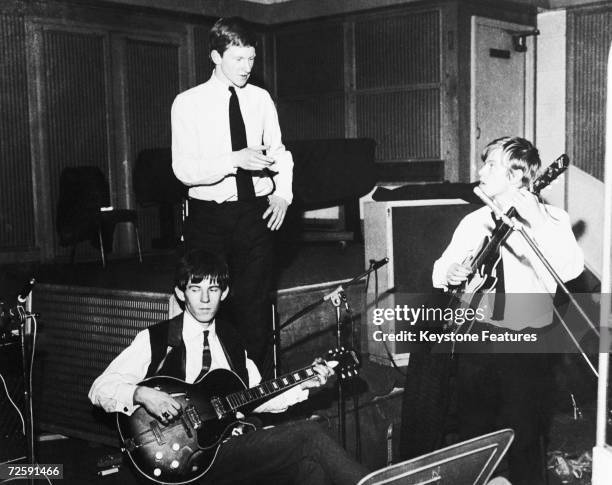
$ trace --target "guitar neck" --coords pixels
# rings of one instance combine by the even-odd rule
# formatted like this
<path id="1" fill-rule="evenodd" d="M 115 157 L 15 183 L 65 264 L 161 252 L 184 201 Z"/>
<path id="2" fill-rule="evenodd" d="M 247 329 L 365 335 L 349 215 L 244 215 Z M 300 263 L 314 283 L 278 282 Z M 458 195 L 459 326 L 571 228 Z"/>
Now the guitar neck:
<path id="1" fill-rule="evenodd" d="M 317 375 L 312 365 L 297 370 L 274 379 L 261 383 L 257 386 L 227 395 L 226 399 L 232 410 L 236 411 L 243 407 L 247 406 L 263 399 L 272 397 L 318 376 Z"/>

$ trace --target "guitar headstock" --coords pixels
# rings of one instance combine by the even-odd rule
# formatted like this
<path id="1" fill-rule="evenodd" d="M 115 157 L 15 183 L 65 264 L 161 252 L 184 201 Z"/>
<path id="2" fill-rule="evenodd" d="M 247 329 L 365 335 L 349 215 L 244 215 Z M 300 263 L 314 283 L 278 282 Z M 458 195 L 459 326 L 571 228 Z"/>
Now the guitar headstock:
<path id="1" fill-rule="evenodd" d="M 532 192 L 537 195 L 560 175 L 569 167 L 570 162 L 569 157 L 565 154 L 563 154 L 549 165 L 533 183 L 532 188 Z"/>
<path id="2" fill-rule="evenodd" d="M 339 349 L 328 350 L 325 360 L 337 362 L 337 364 L 334 368 L 334 370 L 339 379 L 349 379 L 358 375 L 361 363 L 355 350 L 342 347 Z"/>

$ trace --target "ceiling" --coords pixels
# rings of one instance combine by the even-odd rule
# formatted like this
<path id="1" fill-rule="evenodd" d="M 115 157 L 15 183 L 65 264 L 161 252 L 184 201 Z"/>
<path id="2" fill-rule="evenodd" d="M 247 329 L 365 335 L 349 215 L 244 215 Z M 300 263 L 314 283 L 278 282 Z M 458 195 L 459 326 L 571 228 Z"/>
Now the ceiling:
<path id="1" fill-rule="evenodd" d="M 423 0 L 97 0 L 102 2 L 152 8 L 192 14 L 204 15 L 212 17 L 238 15 L 254 22 L 265 24 L 273 24 L 318 17 L 340 14 L 348 12 L 418 2 Z M 602 0 L 506 0 L 507 2 L 532 6 L 542 10 L 550 10 L 598 3 Z M 494 5 L 499 0 L 479 0 L 484 3 L 488 2 Z"/>

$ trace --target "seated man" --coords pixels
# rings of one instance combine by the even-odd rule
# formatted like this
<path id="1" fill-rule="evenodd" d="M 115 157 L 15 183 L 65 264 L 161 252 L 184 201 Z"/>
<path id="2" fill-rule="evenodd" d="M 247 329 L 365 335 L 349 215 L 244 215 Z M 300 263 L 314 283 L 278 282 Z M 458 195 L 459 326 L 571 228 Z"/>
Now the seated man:
<path id="1" fill-rule="evenodd" d="M 137 384 L 145 378 L 157 375 L 171 376 L 192 384 L 211 369 L 231 369 L 252 387 L 259 384 L 261 376 L 254 362 L 248 357 L 237 332 L 225 322 L 215 319 L 220 304 L 227 296 L 229 289 L 228 267 L 216 256 L 200 249 L 189 253 L 180 261 L 175 277 L 175 292 L 178 299 L 184 303 L 185 311 L 173 319 L 159 323 L 139 333 L 129 347 L 113 360 L 103 374 L 96 379 L 89 392 L 91 402 L 109 412 L 118 412 L 131 415 L 139 405 L 165 425 L 181 415 L 181 406 L 170 394 Z M 222 444 L 212 466 L 201 479 L 201 483 L 252 483 L 263 478 L 275 477 L 298 484 L 354 484 L 368 472 L 363 467 L 351 459 L 346 452 L 314 423 L 304 422 L 258 430 L 231 438 Z M 313 365 L 317 378 L 305 381 L 260 405 L 254 412 L 282 412 L 290 406 L 307 398 L 309 388 L 324 385 L 333 371 L 323 360 L 317 359 Z"/>

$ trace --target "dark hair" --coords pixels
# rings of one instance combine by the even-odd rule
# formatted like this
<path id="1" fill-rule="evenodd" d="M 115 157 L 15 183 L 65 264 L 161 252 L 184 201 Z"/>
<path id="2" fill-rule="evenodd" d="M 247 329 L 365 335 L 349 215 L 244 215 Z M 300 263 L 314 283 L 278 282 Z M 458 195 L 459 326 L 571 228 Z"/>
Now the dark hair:
<path id="1" fill-rule="evenodd" d="M 189 252 L 180 259 L 176 267 L 174 282 L 175 286 L 184 291 L 190 282 L 197 284 L 206 279 L 217 284 L 223 291 L 229 286 L 229 274 L 227 265 L 221 258 L 214 254 L 207 251 L 198 249 Z"/>
<path id="2" fill-rule="evenodd" d="M 257 47 L 257 39 L 254 33 L 242 18 L 238 17 L 229 17 L 227 18 L 221 18 L 216 21 L 209 33 L 209 44 L 210 52 L 215 50 L 222 56 L 225 51 L 231 46 L 248 47 Z"/>
<path id="3" fill-rule="evenodd" d="M 528 186 L 535 180 L 537 173 L 541 166 L 541 162 L 538 150 L 526 139 L 518 137 L 509 137 L 505 136 L 492 141 L 485 147 L 481 155 L 482 162 L 486 161 L 491 151 L 498 148 L 502 150 L 502 160 L 508 170 L 521 170 L 523 174 L 522 181 L 522 186 Z"/>

